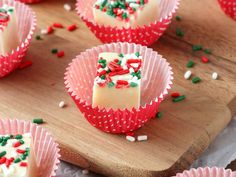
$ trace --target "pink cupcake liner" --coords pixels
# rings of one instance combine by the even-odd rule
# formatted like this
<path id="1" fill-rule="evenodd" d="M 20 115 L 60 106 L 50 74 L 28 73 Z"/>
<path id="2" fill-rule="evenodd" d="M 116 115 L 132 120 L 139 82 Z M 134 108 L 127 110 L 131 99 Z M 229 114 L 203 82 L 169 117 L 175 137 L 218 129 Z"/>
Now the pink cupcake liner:
<path id="1" fill-rule="evenodd" d="M 21 2 L 24 3 L 29 3 L 29 4 L 41 2 L 43 0 L 16 0 Z"/>
<path id="2" fill-rule="evenodd" d="M 36 26 L 36 20 L 35 13 L 27 6 L 22 3 L 16 1 L 8 0 L 0 0 L 0 7 L 4 4 L 10 5 L 15 7 L 17 12 L 18 21 L 18 25 L 20 38 L 21 43 L 20 44 L 17 48 L 7 55 L 5 56 L 1 56 L 0 54 L 0 78 L 6 76 L 17 68 L 23 59 L 28 49 L 34 33 Z"/>
<path id="3" fill-rule="evenodd" d="M 168 92 L 172 85 L 173 75 L 172 69 L 165 59 L 163 59 L 161 55 L 149 48 L 139 45 L 127 43 L 112 43 L 110 44 L 102 45 L 85 51 L 75 58 L 69 65 L 65 74 L 65 85 L 68 92 L 80 110 L 91 125 L 105 132 L 116 133 L 124 133 L 136 130 L 141 127 L 150 119 L 156 115 L 159 106 Z M 108 52 L 129 53 L 140 52 L 144 59 L 143 67 L 142 69 L 143 77 L 141 87 L 141 106 L 137 109 L 133 108 L 132 110 L 126 110 L 100 109 L 98 107 L 92 108 L 92 91 L 93 83 L 96 73 L 97 58 L 100 52 Z"/>
<path id="4" fill-rule="evenodd" d="M 236 0 L 218 0 L 219 3 L 223 11 L 229 16 L 235 20 L 236 20 Z"/>
<path id="5" fill-rule="evenodd" d="M 175 177 L 236 177 L 236 172 L 233 172 L 229 169 L 219 168 L 215 167 L 209 168 L 211 167 L 204 167 L 206 168 L 190 169 L 188 172 L 187 170 L 182 173 L 178 173 Z"/>
<path id="6" fill-rule="evenodd" d="M 56 175 L 56 171 L 60 162 L 59 159 L 60 158 L 58 145 L 55 141 L 51 134 L 41 127 L 28 121 L 13 119 L 15 120 L 7 119 L 0 119 L 0 134 L 4 135 L 8 134 L 12 134 L 14 135 L 18 134 L 31 133 L 33 140 L 37 140 L 38 141 L 34 141 L 34 147 L 37 163 L 40 170 L 40 173 L 38 177 L 53 177 Z"/>
<path id="7" fill-rule="evenodd" d="M 150 45 L 157 41 L 164 32 L 170 23 L 172 18 L 175 14 L 178 8 L 180 0 L 160 0 L 160 16 L 161 18 L 151 24 L 135 28 L 130 28 L 126 29 L 124 28 L 120 29 L 115 27 L 105 26 L 96 24 L 93 18 L 92 8 L 95 0 L 77 0 L 76 8 L 77 12 L 80 17 L 86 24 L 89 28 L 95 35 L 99 39 L 104 43 L 121 42 L 126 42 L 139 44 L 144 45 Z"/>

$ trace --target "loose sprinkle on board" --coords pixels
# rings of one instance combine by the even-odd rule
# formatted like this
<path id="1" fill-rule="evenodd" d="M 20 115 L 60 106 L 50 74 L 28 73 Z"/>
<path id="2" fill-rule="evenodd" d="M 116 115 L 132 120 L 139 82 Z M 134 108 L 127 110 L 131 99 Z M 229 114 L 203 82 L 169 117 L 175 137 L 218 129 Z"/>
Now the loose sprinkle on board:
<path id="1" fill-rule="evenodd" d="M 71 5 L 67 4 L 63 4 L 65 5 L 63 6 L 66 11 L 71 11 L 72 9 Z"/>
<path id="2" fill-rule="evenodd" d="M 171 95 L 172 98 L 176 98 L 180 96 L 180 93 L 176 92 L 173 92 Z"/>
<path id="3" fill-rule="evenodd" d="M 202 55 L 201 60 L 203 63 L 208 63 L 209 61 L 209 59 L 207 57 L 203 56 Z"/>
<path id="4" fill-rule="evenodd" d="M 189 62 L 188 60 L 187 66 L 186 64 L 187 68 L 191 68 L 194 67 L 194 63 L 195 64 L 191 59 Z"/>
<path id="5" fill-rule="evenodd" d="M 180 37 L 183 37 L 184 36 L 184 32 L 179 28 L 177 28 L 176 31 L 176 35 Z"/>
<path id="6" fill-rule="evenodd" d="M 146 135 L 141 135 L 137 137 L 137 140 L 140 141 L 147 141 L 148 140 L 148 136 Z"/>
<path id="7" fill-rule="evenodd" d="M 181 96 L 180 96 L 176 98 L 175 97 L 172 101 L 176 103 L 177 102 L 179 102 L 187 98 L 185 97 L 187 96 L 183 95 Z"/>
<path id="8" fill-rule="evenodd" d="M 77 26 L 74 24 L 70 26 L 66 29 L 71 32 L 77 29 Z"/>
<path id="9" fill-rule="evenodd" d="M 192 83 L 195 84 L 200 82 L 201 81 L 200 77 L 195 77 L 192 79 Z"/>
<path id="10" fill-rule="evenodd" d="M 40 35 L 36 35 L 35 39 L 38 40 L 42 40 L 41 36 Z"/>
<path id="11" fill-rule="evenodd" d="M 193 47 L 193 51 L 197 51 L 202 50 L 202 46 L 200 45 L 193 45 L 192 49 Z"/>
<path id="12" fill-rule="evenodd" d="M 59 105 L 60 108 L 64 108 L 65 106 L 65 102 L 63 101 L 62 100 L 59 104 Z"/>
<path id="13" fill-rule="evenodd" d="M 53 26 L 55 28 L 64 28 L 62 24 L 60 23 L 54 23 Z"/>
<path id="14" fill-rule="evenodd" d="M 20 64 L 18 68 L 19 69 L 24 69 L 28 67 L 32 66 L 33 62 L 29 60 L 27 61 L 25 61 Z"/>
<path id="15" fill-rule="evenodd" d="M 47 34 L 51 34 L 55 31 L 54 30 L 51 26 L 49 28 L 48 26 L 47 33 Z"/>
<path id="16" fill-rule="evenodd" d="M 208 54 L 212 54 L 211 50 L 209 49 L 204 49 L 204 53 Z"/>
<path id="17" fill-rule="evenodd" d="M 58 49 L 54 48 L 52 49 L 51 50 L 52 55 L 53 54 L 57 54 L 58 53 Z"/>
<path id="18" fill-rule="evenodd" d="M 126 136 L 126 140 L 130 141 L 131 142 L 135 142 L 135 137 L 131 136 Z"/>
<path id="19" fill-rule="evenodd" d="M 43 124 L 44 122 L 44 120 L 40 118 L 35 118 L 37 119 L 33 119 L 33 123 L 38 124 Z"/>
<path id="20" fill-rule="evenodd" d="M 184 77 L 186 80 L 190 79 L 190 78 L 192 74 L 193 73 L 189 70 L 185 72 Z"/>
<path id="21" fill-rule="evenodd" d="M 156 116 L 159 120 L 163 115 L 163 113 L 162 112 L 158 112 Z"/>
<path id="22" fill-rule="evenodd" d="M 177 16 L 175 17 L 176 21 L 181 21 L 183 19 L 179 16 Z"/>
<path id="23" fill-rule="evenodd" d="M 217 80 L 218 78 L 218 73 L 217 72 L 213 72 L 212 74 L 212 78 L 213 80 Z"/>
<path id="24" fill-rule="evenodd" d="M 42 35 L 48 34 L 48 30 L 46 29 L 41 29 L 41 34 L 44 34 Z"/>
<path id="25" fill-rule="evenodd" d="M 57 53 L 57 57 L 60 58 L 64 56 L 65 54 L 65 52 L 64 51 L 60 51 Z"/>

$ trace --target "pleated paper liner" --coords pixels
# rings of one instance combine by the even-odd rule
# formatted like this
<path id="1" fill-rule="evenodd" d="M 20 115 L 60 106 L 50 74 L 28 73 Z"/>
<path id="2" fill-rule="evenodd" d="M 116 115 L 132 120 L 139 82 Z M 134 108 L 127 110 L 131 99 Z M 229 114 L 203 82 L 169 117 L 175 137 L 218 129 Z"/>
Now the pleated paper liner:
<path id="1" fill-rule="evenodd" d="M 5 56 L 0 56 L 0 78 L 6 76 L 17 68 L 23 59 L 28 49 L 34 33 L 36 26 L 36 20 L 35 13 L 26 5 L 22 3 L 12 0 L 0 0 L 0 7 L 5 4 L 15 7 L 17 15 L 18 21 L 18 25 L 19 31 L 18 31 L 20 38 L 21 43 L 20 44 L 17 48 L 10 53 Z"/>
<path id="2" fill-rule="evenodd" d="M 3 135 L 10 134 L 14 135 L 18 134 L 31 133 L 32 137 L 34 141 L 34 147 L 36 158 L 36 159 L 40 173 L 38 177 L 53 177 L 56 175 L 56 171 L 60 162 L 59 159 L 60 157 L 58 145 L 55 141 L 51 134 L 41 127 L 28 121 L 21 120 L 15 119 L 14 120 L 8 119 L 0 119 L 0 134 Z"/>
<path id="3" fill-rule="evenodd" d="M 218 0 L 219 3 L 223 11 L 229 16 L 235 20 L 236 20 L 236 0 Z"/>
<path id="4" fill-rule="evenodd" d="M 175 177 L 236 177 L 236 172 L 233 172 L 229 169 L 219 168 L 215 167 L 209 168 L 211 167 L 204 167 L 206 168 L 190 169 L 188 172 L 187 170 L 182 173 L 178 173 Z"/>
<path id="5" fill-rule="evenodd" d="M 172 69 L 167 61 L 161 55 L 149 48 L 139 45 L 127 43 L 114 43 L 103 45 L 87 50 L 76 57 L 69 66 L 65 74 L 65 82 L 66 88 L 76 104 L 85 117 L 90 123 L 92 125 L 105 132 L 116 133 L 124 133 L 136 130 L 144 125 L 149 120 L 155 116 L 158 110 L 159 105 L 167 94 L 172 85 L 173 74 Z M 141 106 L 137 109 L 133 108 L 132 110 L 124 110 L 102 109 L 92 107 L 92 91 L 94 80 L 96 73 L 97 59 L 100 52 L 131 53 L 140 52 L 143 57 L 141 92 Z"/>
<path id="6" fill-rule="evenodd" d="M 120 28 L 108 26 L 98 25 L 94 20 L 92 9 L 95 0 L 77 0 L 76 8 L 77 12 L 80 17 L 86 24 L 89 28 L 95 35 L 99 39 L 104 43 L 121 42 L 126 42 L 139 44 L 146 45 L 150 45 L 157 41 L 164 32 L 170 23 L 172 18 L 175 14 L 178 8 L 180 0 L 160 0 L 160 12 L 159 19 L 152 23 L 151 24 L 135 28 Z"/>

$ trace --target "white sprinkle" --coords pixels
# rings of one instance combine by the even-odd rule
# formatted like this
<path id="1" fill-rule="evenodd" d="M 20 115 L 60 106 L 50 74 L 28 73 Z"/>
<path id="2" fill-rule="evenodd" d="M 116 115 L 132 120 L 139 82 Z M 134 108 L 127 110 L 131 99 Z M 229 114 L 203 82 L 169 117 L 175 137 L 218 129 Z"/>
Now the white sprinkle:
<path id="1" fill-rule="evenodd" d="M 59 104 L 59 107 L 62 108 L 65 106 L 65 102 L 63 101 L 62 100 Z"/>
<path id="2" fill-rule="evenodd" d="M 83 171 L 82 169 L 82 174 L 85 175 L 89 174 L 89 170 L 85 169 Z"/>
<path id="3" fill-rule="evenodd" d="M 148 139 L 147 135 L 141 135 L 137 137 L 138 141 L 146 141 Z"/>
<path id="4" fill-rule="evenodd" d="M 140 5 L 136 3 L 131 3 L 128 5 L 132 8 L 138 8 Z"/>
<path id="5" fill-rule="evenodd" d="M 64 9 L 67 11 L 71 11 L 72 9 L 72 7 L 68 4 L 64 4 Z"/>
<path id="6" fill-rule="evenodd" d="M 137 2 L 137 0 L 126 0 L 126 2 L 130 3 L 135 2 Z"/>
<path id="7" fill-rule="evenodd" d="M 47 34 L 47 32 L 48 34 L 47 29 L 41 29 L 41 34 Z"/>
<path id="8" fill-rule="evenodd" d="M 218 78 L 218 73 L 214 72 L 212 74 L 212 78 L 213 80 L 217 80 Z"/>
<path id="9" fill-rule="evenodd" d="M 184 74 L 184 78 L 187 80 L 190 79 L 190 78 L 192 74 L 193 73 L 189 70 Z"/>
<path id="10" fill-rule="evenodd" d="M 131 142 L 135 142 L 135 137 L 131 136 L 126 136 L 126 140 L 130 141 Z"/>

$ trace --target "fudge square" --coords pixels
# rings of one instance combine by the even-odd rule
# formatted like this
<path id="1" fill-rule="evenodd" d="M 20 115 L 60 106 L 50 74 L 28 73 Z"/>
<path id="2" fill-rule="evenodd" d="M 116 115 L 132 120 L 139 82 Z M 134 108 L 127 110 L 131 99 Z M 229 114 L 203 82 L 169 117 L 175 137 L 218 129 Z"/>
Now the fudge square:
<path id="1" fill-rule="evenodd" d="M 92 106 L 94 107 L 110 109 L 110 108 L 115 109 L 126 109 L 138 108 L 140 105 L 141 79 L 141 75 L 142 57 L 138 52 L 130 54 L 114 53 L 108 52 L 100 53 L 98 57 L 97 74 L 94 80 L 93 93 Z"/>

